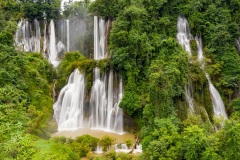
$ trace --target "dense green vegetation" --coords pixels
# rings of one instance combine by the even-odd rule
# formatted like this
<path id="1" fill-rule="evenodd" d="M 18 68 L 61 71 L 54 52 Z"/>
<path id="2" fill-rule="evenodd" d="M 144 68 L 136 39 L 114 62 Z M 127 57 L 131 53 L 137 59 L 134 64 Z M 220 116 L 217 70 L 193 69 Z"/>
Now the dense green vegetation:
<path id="1" fill-rule="evenodd" d="M 61 16 L 60 0 L 26 0 L 22 1 L 12 0 L 0 0 L 0 149 L 0 159 L 80 159 L 80 157 L 88 157 L 88 159 L 153 159 L 240 159 L 240 101 L 239 97 L 240 75 L 240 58 L 234 45 L 234 41 L 240 36 L 240 0 L 213 0 L 209 1 L 203 0 L 125 0 L 98 0 L 91 2 L 87 0 L 64 6 L 65 10 Z M 140 138 L 143 148 L 143 154 L 139 157 L 130 154 L 116 153 L 112 151 L 107 152 L 101 157 L 96 157 L 91 153 L 99 144 L 106 151 L 113 142 L 111 137 L 104 137 L 100 140 L 91 136 L 85 135 L 74 140 L 63 137 L 56 137 L 50 138 L 50 133 L 56 129 L 56 125 L 52 118 L 52 108 L 53 100 L 52 89 L 55 81 L 57 93 L 66 83 L 67 78 L 75 68 L 85 73 L 89 92 L 92 85 L 92 69 L 97 66 L 104 72 L 112 68 L 122 76 L 124 83 L 124 96 L 120 105 L 134 120 L 136 125 L 136 131 Z M 65 53 L 64 59 L 56 70 L 38 53 L 25 53 L 14 50 L 13 35 L 17 28 L 17 20 L 24 18 L 31 20 L 35 18 L 44 19 L 44 11 L 47 19 L 72 18 L 83 18 L 95 15 L 101 16 L 106 20 L 114 21 L 108 38 L 110 54 L 109 58 L 99 61 L 91 59 L 92 53 L 85 57 L 77 52 Z M 193 56 L 191 60 L 176 40 L 177 27 L 176 29 L 178 15 L 183 15 L 188 19 L 192 35 L 202 36 L 203 41 L 206 70 L 209 74 L 214 84 L 219 91 L 225 103 L 229 119 L 225 121 L 217 119 L 213 116 L 212 104 L 207 81 L 196 57 L 196 41 L 191 41 Z M 184 93 L 184 86 L 191 81 L 193 85 L 195 112 L 192 113 L 188 111 Z M 132 142 L 127 140 L 127 145 L 132 146 Z M 93 46 L 89 45 L 91 51 Z"/>

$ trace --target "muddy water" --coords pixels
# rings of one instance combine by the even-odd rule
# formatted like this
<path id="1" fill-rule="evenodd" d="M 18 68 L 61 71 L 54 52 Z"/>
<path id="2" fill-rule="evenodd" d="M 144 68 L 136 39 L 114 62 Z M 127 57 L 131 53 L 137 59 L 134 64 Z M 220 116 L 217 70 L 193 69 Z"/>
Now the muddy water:
<path id="1" fill-rule="evenodd" d="M 65 136 L 66 138 L 70 138 L 74 139 L 79 136 L 81 136 L 87 134 L 100 139 L 104 136 L 107 135 L 115 139 L 115 143 L 125 143 L 125 141 L 129 139 L 132 140 L 132 141 L 134 144 L 136 139 L 133 134 L 127 132 L 121 135 L 114 133 L 110 132 L 106 132 L 98 130 L 91 129 L 87 128 L 81 128 L 81 129 L 69 131 L 62 131 L 52 134 L 53 138 L 55 136 Z"/>

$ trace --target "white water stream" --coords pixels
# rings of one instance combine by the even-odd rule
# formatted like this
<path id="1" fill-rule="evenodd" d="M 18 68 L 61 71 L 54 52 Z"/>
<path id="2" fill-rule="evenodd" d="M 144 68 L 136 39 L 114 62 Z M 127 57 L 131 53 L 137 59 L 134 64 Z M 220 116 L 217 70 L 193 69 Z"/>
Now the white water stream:
<path id="1" fill-rule="evenodd" d="M 33 24 L 30 23 L 26 20 L 21 20 L 18 24 L 18 28 L 15 34 L 14 41 L 15 39 L 15 45 L 17 49 L 27 52 L 40 52 L 40 43 L 41 35 L 39 23 L 35 18 L 33 21 Z"/>
<path id="2" fill-rule="evenodd" d="M 225 119 L 227 119 L 228 118 L 226 112 L 224 104 L 222 99 L 218 91 L 214 86 L 211 81 L 209 74 L 205 71 L 204 66 L 205 66 L 204 61 L 202 42 L 201 38 L 196 37 L 195 39 L 197 44 L 198 52 L 198 61 L 200 62 L 202 70 L 203 70 L 208 81 L 209 87 L 209 89 L 211 96 L 213 107 L 213 112 L 215 116 L 215 117 L 220 118 L 221 116 Z"/>
<path id="3" fill-rule="evenodd" d="M 185 17 L 180 16 L 178 17 L 177 28 L 178 32 L 177 33 L 177 39 L 179 43 L 182 47 L 182 48 L 188 52 L 190 57 L 192 56 L 191 50 L 190 41 L 192 37 L 189 27 L 188 22 Z M 185 94 L 187 103 L 190 109 L 190 111 L 194 111 L 194 106 L 193 102 L 194 102 L 191 88 L 192 88 L 190 83 L 185 85 Z"/>
<path id="4" fill-rule="evenodd" d="M 77 70 L 79 69 L 75 69 L 75 71 L 71 74 L 69 78 L 68 83 L 61 91 L 58 98 L 57 102 L 53 105 L 54 112 L 54 116 L 57 121 L 58 125 L 58 129 L 59 131 L 64 130 L 75 130 L 81 127 L 84 127 L 84 115 L 83 108 L 84 104 L 85 86 L 85 81 L 84 74 L 82 74 Z"/>
<path id="5" fill-rule="evenodd" d="M 58 54 L 56 45 L 56 41 L 55 30 L 54 21 L 52 20 L 50 21 L 49 30 L 50 39 L 49 50 L 49 55 L 48 55 L 49 57 L 48 58 L 50 63 L 52 63 L 54 67 L 57 67 L 61 61 L 58 58 Z"/>

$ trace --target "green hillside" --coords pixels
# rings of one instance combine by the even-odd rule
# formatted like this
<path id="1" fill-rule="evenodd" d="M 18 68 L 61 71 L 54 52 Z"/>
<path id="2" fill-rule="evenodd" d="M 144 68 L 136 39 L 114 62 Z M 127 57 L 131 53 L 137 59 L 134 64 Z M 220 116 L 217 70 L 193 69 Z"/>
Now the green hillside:
<path id="1" fill-rule="evenodd" d="M 236 160 L 240 159 L 240 59 L 237 40 L 240 36 L 240 0 L 118 0 L 96 0 L 92 2 L 88 0 L 66 4 L 61 12 L 61 0 L 0 0 L 0 159 L 6 160 L 15 159 L 20 160 L 25 159 L 48 160 L 69 160 L 82 158 L 103 160 L 102 159 L 124 160 L 137 159 L 144 160 L 171 159 Z M 60 90 L 67 82 L 66 80 L 75 68 L 85 73 L 87 81 L 86 88 L 90 92 L 92 84 L 93 67 L 99 67 L 102 72 L 112 69 L 122 77 L 124 86 L 124 95 L 120 105 L 124 112 L 135 125 L 127 130 L 139 138 L 143 150 L 143 154 L 119 153 L 110 150 L 101 155 L 92 154 L 98 144 L 106 149 L 115 141 L 110 137 L 106 136 L 101 139 L 86 135 L 73 139 L 62 137 L 51 137 L 51 134 L 57 130 L 57 125 L 53 117 L 53 89 L 56 83 L 56 91 L 58 95 Z M 94 15 L 113 22 L 108 38 L 109 57 L 96 62 L 93 58 L 93 53 L 81 54 L 77 51 L 65 53 L 60 65 L 56 69 L 39 53 L 28 53 L 16 50 L 14 43 L 14 35 L 17 29 L 18 20 L 25 19 L 31 21 L 36 18 L 40 21 L 46 19 L 49 23 L 51 19 L 58 20 L 69 18 L 75 19 L 80 18 L 90 21 Z M 177 40 L 177 21 L 179 16 L 185 17 L 188 21 L 191 34 L 202 38 L 204 59 L 204 70 L 208 73 L 213 84 L 219 92 L 224 103 L 228 119 L 214 117 L 214 110 L 209 89 L 209 83 L 198 59 L 198 50 L 196 42 L 193 37 L 190 42 L 192 52 L 192 56 L 180 46 Z M 194 101 L 194 111 L 190 110 L 185 98 L 187 84 L 191 84 L 192 97 Z M 88 38 L 88 44 L 84 46 L 88 52 L 93 51 L 93 42 Z M 134 145 L 128 140 L 129 146 Z"/>

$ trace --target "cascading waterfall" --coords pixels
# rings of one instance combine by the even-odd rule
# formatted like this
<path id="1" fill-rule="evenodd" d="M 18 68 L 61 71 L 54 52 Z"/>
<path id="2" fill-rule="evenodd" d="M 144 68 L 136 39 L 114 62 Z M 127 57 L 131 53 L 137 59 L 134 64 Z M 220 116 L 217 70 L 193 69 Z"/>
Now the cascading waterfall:
<path id="1" fill-rule="evenodd" d="M 122 98 L 123 92 L 122 80 L 120 78 L 119 82 L 119 86 L 118 90 L 114 89 L 113 81 L 114 83 L 113 71 L 110 71 L 108 78 L 108 84 L 107 86 L 105 85 L 107 80 L 105 76 L 102 82 L 99 78 L 96 79 L 92 88 L 90 103 L 91 105 L 90 128 L 93 128 L 112 132 L 123 133 L 123 111 L 119 106 L 120 103 Z M 98 75 L 99 76 L 100 76 L 99 69 L 97 69 Z M 114 102 L 114 96 L 117 96 L 116 100 Z M 96 74 L 96 69 L 95 72 Z"/>
<path id="2" fill-rule="evenodd" d="M 177 30 L 178 30 L 177 35 L 177 39 L 179 43 L 183 48 L 185 50 L 189 53 L 190 57 L 192 55 L 191 50 L 190 41 L 192 38 L 192 36 L 191 36 L 189 27 L 188 22 L 186 19 L 186 18 L 180 16 L 178 17 Z"/>
<path id="3" fill-rule="evenodd" d="M 204 59 L 203 61 L 204 56 L 203 55 L 202 42 L 201 38 L 196 37 L 195 39 L 197 44 L 198 52 L 198 61 L 201 63 L 201 67 L 204 72 L 209 84 L 209 89 L 211 96 L 213 107 L 213 112 L 216 117 L 219 118 L 220 118 L 222 115 L 224 119 L 226 119 L 228 118 L 226 113 L 224 104 L 222 99 L 219 93 L 212 83 L 209 74 L 205 71 L 204 66 Z"/>
<path id="4" fill-rule="evenodd" d="M 235 40 L 235 46 L 237 50 L 237 51 L 240 55 L 240 36 L 239 38 Z"/>
<path id="5" fill-rule="evenodd" d="M 40 52 L 40 43 L 41 35 L 39 23 L 35 18 L 33 22 L 33 28 L 32 25 L 28 22 L 30 21 L 25 20 L 21 20 L 18 24 L 18 28 L 15 34 L 15 45 L 17 49 L 27 52 Z"/>
<path id="6" fill-rule="evenodd" d="M 18 42 L 20 43 L 20 36 L 22 33 L 22 26 L 23 20 L 20 20 L 18 23 L 16 32 L 14 37 L 15 43 L 19 43 Z"/>
<path id="7" fill-rule="evenodd" d="M 29 52 L 31 51 L 30 45 L 31 47 L 30 37 L 30 33 L 29 29 L 30 31 L 29 22 L 26 20 L 24 20 L 23 23 L 23 39 L 24 51 Z"/>
<path id="8" fill-rule="evenodd" d="M 90 128 L 94 128 L 104 130 L 104 125 L 106 125 L 106 120 L 105 122 L 106 115 L 105 110 L 107 102 L 106 94 L 106 90 L 105 86 L 106 82 L 106 77 L 104 77 L 102 81 L 100 78 L 100 70 L 99 68 L 95 68 L 94 71 L 94 83 L 91 90 L 90 106 L 91 108 L 90 113 L 89 126 Z"/>
<path id="9" fill-rule="evenodd" d="M 62 89 L 60 93 L 57 102 L 53 105 L 54 111 L 54 117 L 56 118 L 58 125 L 58 130 L 70 130 L 74 129 L 87 127 L 88 128 L 100 130 L 122 134 L 124 133 L 123 126 L 123 110 L 119 107 L 123 94 L 123 87 L 122 80 L 118 76 L 114 76 L 114 72 L 111 70 L 107 73 L 101 76 L 99 68 L 95 68 L 93 72 L 94 72 L 94 82 L 91 90 L 90 101 L 90 106 L 87 106 L 87 103 L 84 102 L 84 97 L 90 97 L 85 95 L 84 88 L 85 85 L 84 76 L 76 69 L 70 76 L 68 84 Z M 105 49 L 106 36 L 105 23 L 102 19 L 98 20 L 98 17 L 94 17 L 94 60 L 100 60 L 107 57 Z M 118 85 L 113 85 L 115 81 Z"/>
<path id="10" fill-rule="evenodd" d="M 88 55 L 88 54 L 94 52 L 88 46 L 89 40 L 92 40 L 93 35 L 92 31 L 91 33 L 93 27 L 92 25 L 93 21 L 89 21 L 85 19 L 67 19 L 65 20 L 56 20 L 55 22 L 55 26 L 57 26 L 55 29 L 55 30 L 57 37 L 57 41 L 61 41 L 65 46 L 64 51 L 59 53 L 58 53 L 60 58 L 61 57 L 63 56 L 63 52 L 75 51 L 78 50 L 81 54 Z"/>
<path id="11" fill-rule="evenodd" d="M 41 34 L 40 25 L 39 23 L 35 18 L 32 23 L 26 20 L 21 20 L 18 24 L 18 28 L 15 34 L 15 39 L 14 37 L 16 49 L 27 52 L 36 52 L 40 53 L 41 51 Z M 58 51 L 63 51 L 64 47 L 65 48 L 64 44 L 59 41 L 57 47 L 56 44 L 55 28 L 53 20 L 50 21 L 49 30 L 49 43 L 48 45 L 47 30 L 47 22 L 48 21 L 44 20 L 43 42 L 43 44 L 42 53 L 44 57 L 48 57 L 49 62 L 53 64 L 55 68 L 60 62 L 58 58 Z M 68 37 L 68 41 L 69 43 L 69 39 Z"/>
<path id="12" fill-rule="evenodd" d="M 240 56 L 240 37 L 237 37 L 239 38 L 235 40 L 235 46 L 238 53 Z M 239 89 L 238 94 L 240 97 L 240 85 L 239 83 L 238 87 Z"/>
<path id="13" fill-rule="evenodd" d="M 46 57 L 48 57 L 45 55 L 47 55 L 46 51 L 47 47 L 47 22 L 48 21 L 44 20 L 44 34 L 43 47 L 43 56 Z"/>
<path id="14" fill-rule="evenodd" d="M 122 92 L 122 82 L 120 79 L 119 94 L 118 101 L 114 102 L 114 94 L 113 83 L 114 79 L 113 78 L 113 73 L 112 69 L 109 73 L 108 77 L 108 86 L 106 82 L 107 80 L 107 79 L 106 75 L 101 78 L 100 75 L 100 69 L 95 67 L 94 72 L 94 83 L 91 92 L 90 104 L 91 108 L 90 124 L 90 128 L 100 129 L 102 130 L 111 131 L 119 133 L 123 133 L 123 112 L 121 108 L 119 108 L 119 104 L 121 100 Z M 95 60 L 99 60 L 107 57 L 107 55 L 105 49 L 105 41 L 106 43 L 105 35 L 106 31 L 105 30 L 105 23 L 103 19 L 98 20 L 98 17 L 94 16 L 94 58 Z"/>
<path id="15" fill-rule="evenodd" d="M 34 20 L 35 33 L 36 31 L 35 36 L 36 37 L 32 37 L 35 44 L 34 45 L 34 49 L 31 49 L 34 50 L 34 52 L 36 52 L 40 53 L 40 45 L 41 35 L 39 22 L 35 19 Z"/>
<path id="16" fill-rule="evenodd" d="M 59 41 L 56 46 L 57 53 L 59 53 L 64 52 L 65 48 L 65 45 L 60 41 Z"/>
<path id="17" fill-rule="evenodd" d="M 96 79 L 92 88 L 90 103 L 91 110 L 88 112 L 84 110 L 85 106 L 85 84 L 84 75 L 79 73 L 78 69 L 74 69 L 76 70 L 71 74 L 69 78 L 68 83 L 60 92 L 57 102 L 53 106 L 54 112 L 54 116 L 57 121 L 59 131 L 66 130 L 74 130 L 80 128 L 88 127 L 89 128 L 113 132 L 120 134 L 124 134 L 123 125 L 123 110 L 119 107 L 123 94 L 123 87 L 121 78 L 119 81 L 119 86 L 115 87 L 113 83 L 114 81 L 113 71 L 110 71 L 108 78 L 108 80 L 106 75 L 102 81 L 98 78 Z M 100 71 L 98 68 L 98 75 L 100 78 Z"/>
<path id="18" fill-rule="evenodd" d="M 99 28 L 98 27 L 99 31 L 98 34 L 99 32 L 98 38 L 99 36 L 99 44 L 98 48 L 99 46 L 98 50 L 100 50 L 96 53 L 99 53 L 95 56 L 99 57 L 95 59 L 97 60 L 102 59 L 107 57 L 106 51 L 105 48 L 105 43 L 107 38 L 105 36 L 106 32 L 105 27 L 105 22 L 101 17 L 99 20 L 99 26 L 98 24 Z M 95 28 L 97 28 L 96 26 Z"/>
<path id="19" fill-rule="evenodd" d="M 17 44 L 18 47 L 19 45 L 21 49 L 26 52 L 30 52 L 31 50 L 30 51 L 30 46 L 29 41 L 30 37 L 29 24 L 27 20 L 20 20 L 22 21 L 18 23 L 20 23 L 17 33 L 19 33 L 16 35 L 20 36 L 15 38 L 19 38 L 17 42 L 21 42 L 19 43 L 20 45 Z"/>
<path id="20" fill-rule="evenodd" d="M 83 111 L 85 91 L 85 81 L 84 74 L 80 74 L 80 73 L 77 68 L 72 74 L 71 74 L 69 78 L 68 83 L 61 91 L 58 98 L 57 102 L 53 105 L 54 112 L 54 116 L 57 121 L 58 125 L 58 129 L 59 131 L 64 130 L 70 130 L 77 129 L 83 127 L 84 127 L 84 111 Z"/>
<path id="21" fill-rule="evenodd" d="M 85 84 L 84 75 L 79 73 L 77 69 L 71 74 L 68 83 L 61 91 L 57 101 L 54 105 L 54 115 L 57 121 L 59 130 L 70 130 L 85 127 L 104 130 L 105 131 L 115 132 L 120 134 L 124 132 L 123 127 L 123 110 L 119 106 L 123 93 L 123 88 L 122 81 L 117 75 L 116 77 L 112 70 L 102 75 L 101 76 L 99 68 L 94 68 L 94 81 L 91 92 L 91 95 L 85 96 L 84 88 Z M 84 20 L 74 20 L 70 22 L 69 20 L 59 21 L 58 22 L 63 28 L 58 27 L 55 31 L 55 25 L 53 20 L 50 21 L 49 26 L 45 18 L 44 22 L 43 41 L 42 55 L 43 54 L 55 68 L 60 62 L 59 58 L 61 53 L 65 51 L 70 51 L 72 48 L 76 49 L 76 44 L 70 44 L 70 39 L 73 43 L 75 41 L 69 38 L 79 38 L 78 36 L 70 35 L 70 25 L 81 34 L 80 38 L 86 36 L 87 24 Z M 41 52 L 41 35 L 39 23 L 36 19 L 31 23 L 26 20 L 21 20 L 18 24 L 18 29 L 15 35 L 15 40 L 16 48 L 26 52 Z M 94 16 L 94 59 L 99 60 L 107 58 L 107 36 L 111 23 L 109 20 L 106 24 L 104 20 Z M 89 97 L 90 106 L 88 108 L 84 98 Z M 79 23 L 81 27 L 77 29 L 73 26 L 77 26 Z M 60 31 L 60 34 L 56 33 L 56 30 Z M 81 32 L 82 29 L 85 32 Z"/>
<path id="22" fill-rule="evenodd" d="M 14 41 L 15 39 L 15 45 L 17 49 L 22 50 L 23 50 L 23 41 L 20 36 L 24 35 L 22 33 L 22 25 L 23 21 L 22 20 L 18 22 L 18 26 L 17 30 L 15 34 Z"/>
<path id="23" fill-rule="evenodd" d="M 59 65 L 60 61 L 58 59 L 58 55 L 56 45 L 55 29 L 54 23 L 52 19 L 50 22 L 49 29 L 50 34 L 49 32 L 50 37 L 49 52 L 48 58 L 50 62 L 51 63 L 52 63 L 54 67 L 57 67 Z"/>
<path id="24" fill-rule="evenodd" d="M 98 17 L 96 16 L 94 16 L 94 59 L 98 60 L 99 59 L 101 58 L 98 58 L 98 56 L 99 52 L 98 54 L 99 48 L 99 42 L 98 37 L 99 39 L 98 32 Z"/>
<path id="25" fill-rule="evenodd" d="M 131 151 L 133 154 L 138 153 L 142 153 L 142 145 L 140 144 L 136 144 L 135 148 L 133 149 L 130 147 L 129 149 L 126 144 L 122 143 L 123 144 L 116 144 L 110 147 L 111 149 L 112 147 L 115 151 L 115 152 L 119 153 L 118 152 L 130 153 Z M 96 151 L 93 152 L 96 154 L 100 154 L 104 153 L 102 149 L 102 147 L 98 146 L 97 145 Z M 109 148 L 108 149 L 109 151 Z"/>
<path id="26" fill-rule="evenodd" d="M 180 16 L 178 17 L 177 28 L 178 32 L 177 33 L 177 39 L 179 43 L 185 51 L 186 50 L 189 54 L 189 56 L 192 56 L 191 50 L 190 41 L 192 37 L 192 35 L 190 33 L 189 24 L 188 26 L 188 22 L 185 17 Z M 194 107 L 193 100 L 194 102 L 191 90 L 191 84 L 187 84 L 185 87 L 185 92 L 186 100 L 188 105 L 192 112 L 193 110 L 194 112 Z"/>
<path id="27" fill-rule="evenodd" d="M 193 98 L 191 97 L 193 97 L 190 91 L 191 91 L 191 87 L 190 89 L 191 85 L 190 84 L 186 84 L 188 85 L 185 85 L 185 94 L 187 103 L 191 110 L 191 111 L 195 111 L 194 110 Z"/>
<path id="28" fill-rule="evenodd" d="M 69 26 L 69 20 L 66 20 L 67 32 L 67 52 L 71 51 L 70 50 L 70 39 Z"/>
<path id="29" fill-rule="evenodd" d="M 18 28 L 16 31 L 14 39 L 15 43 L 15 49 L 26 52 L 35 52 L 42 53 L 43 57 L 47 58 L 52 65 L 56 68 L 60 62 L 61 58 L 64 56 L 64 52 L 68 52 L 77 50 L 81 53 L 87 55 L 91 50 L 86 44 L 92 37 L 92 33 L 88 31 L 92 29 L 92 22 L 88 22 L 88 21 L 84 19 L 62 20 L 57 20 L 55 21 L 51 20 L 49 24 L 46 19 L 46 13 L 42 13 L 44 14 L 44 20 L 42 21 L 43 25 L 43 29 L 41 32 L 40 23 L 39 21 L 35 19 L 32 22 L 25 19 L 18 22 Z M 42 44 L 41 42 L 42 39 Z"/>
<path id="30" fill-rule="evenodd" d="M 123 126 L 123 109 L 119 107 L 119 105 L 122 99 L 123 95 L 123 88 L 122 79 L 120 79 L 119 87 L 118 102 L 114 104 L 114 108 L 109 108 L 113 111 L 111 113 L 113 116 L 114 117 L 110 119 L 111 124 L 110 128 L 107 128 L 110 130 L 112 128 L 116 131 L 120 133 L 122 133 L 124 131 Z"/>
<path id="31" fill-rule="evenodd" d="M 103 59 L 108 57 L 107 56 L 105 50 L 105 21 L 101 18 L 99 21 L 97 16 L 94 16 L 94 58 L 95 60 L 99 60 Z"/>
<path id="32" fill-rule="evenodd" d="M 106 123 L 105 119 L 106 117 L 105 109 L 108 102 L 106 96 L 106 90 L 105 86 L 106 82 L 106 78 L 104 75 L 102 79 L 101 80 L 100 73 L 100 69 L 95 67 L 94 72 L 94 81 L 93 86 L 91 90 L 90 107 L 91 105 L 91 113 L 89 125 L 90 128 L 94 128 L 104 130 Z M 101 26 L 102 24 L 104 25 L 104 23 L 98 23 L 98 17 L 94 15 L 94 58 L 95 60 L 99 60 L 107 57 L 104 54 L 104 49 L 100 48 L 102 47 L 101 42 L 104 37 L 102 36 L 104 31 L 104 26 Z"/>

